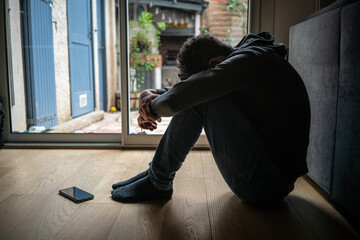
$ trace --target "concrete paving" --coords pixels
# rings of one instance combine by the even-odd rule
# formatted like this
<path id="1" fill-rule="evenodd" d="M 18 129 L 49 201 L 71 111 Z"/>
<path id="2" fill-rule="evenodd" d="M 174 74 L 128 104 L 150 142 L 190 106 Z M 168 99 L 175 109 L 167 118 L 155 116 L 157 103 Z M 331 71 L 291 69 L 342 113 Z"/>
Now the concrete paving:
<path id="1" fill-rule="evenodd" d="M 74 133 L 121 133 L 121 112 L 120 111 L 116 112 L 105 112 L 103 119 L 83 128 L 74 131 Z M 137 120 L 138 112 L 136 111 L 131 111 L 129 117 L 130 115 L 130 134 L 163 134 L 165 131 L 172 117 L 162 118 L 161 123 L 158 123 L 158 128 L 152 132 L 148 130 L 141 129 L 137 124 Z"/>
<path id="2" fill-rule="evenodd" d="M 94 111 L 66 122 L 53 127 L 48 130 L 47 133 L 71 133 L 79 129 L 86 128 L 84 127 L 90 126 L 94 123 L 101 121 L 103 120 L 105 115 L 104 111 Z"/>

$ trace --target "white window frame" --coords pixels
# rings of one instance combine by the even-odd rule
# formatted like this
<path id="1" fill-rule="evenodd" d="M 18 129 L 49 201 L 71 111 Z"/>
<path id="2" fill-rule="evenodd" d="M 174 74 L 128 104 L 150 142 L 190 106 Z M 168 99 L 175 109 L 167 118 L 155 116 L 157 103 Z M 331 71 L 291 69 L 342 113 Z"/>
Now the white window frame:
<path id="1" fill-rule="evenodd" d="M 129 106 L 130 98 L 128 82 L 128 65 L 129 61 L 128 56 L 128 0 L 119 0 L 120 38 L 120 56 L 121 98 L 128 101 L 122 101 L 121 109 L 126 109 L 126 111 L 121 111 L 122 121 L 122 133 L 118 134 L 100 134 L 102 133 L 90 134 L 56 133 L 46 134 L 37 134 L 11 133 L 9 89 L 8 82 L 8 73 L 9 69 L 7 64 L 11 56 L 7 56 L 6 51 L 6 43 L 9 39 L 8 35 L 5 31 L 6 22 L 4 17 L 0 17 L 0 93 L 3 98 L 3 103 L 7 116 L 4 125 L 4 133 L 7 147 L 43 147 L 50 148 L 55 147 L 86 148 L 133 148 L 156 147 L 161 139 L 162 135 L 138 135 L 129 133 Z M 259 30 L 258 24 L 260 17 L 259 4 L 259 0 L 249 0 L 248 23 L 248 29 L 254 32 Z M 205 136 L 201 136 L 194 147 L 200 148 L 209 148 L 207 140 Z M 7 20 L 8 10 L 8 0 L 5 0 L 0 6 L 0 13 L 5 13 Z"/>

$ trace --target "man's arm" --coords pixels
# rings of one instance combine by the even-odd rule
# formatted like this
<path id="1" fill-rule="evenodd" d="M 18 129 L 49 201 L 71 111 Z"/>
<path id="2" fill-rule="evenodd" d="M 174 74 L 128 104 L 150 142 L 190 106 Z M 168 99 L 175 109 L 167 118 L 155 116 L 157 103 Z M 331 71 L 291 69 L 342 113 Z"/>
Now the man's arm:
<path id="1" fill-rule="evenodd" d="M 163 94 L 173 87 L 164 87 L 166 88 L 156 89 L 147 89 L 143 91 L 140 93 L 139 104 L 139 114 L 144 118 L 141 120 L 145 120 L 154 121 L 158 119 L 159 117 L 151 112 L 150 105 L 151 101 L 160 95 Z"/>
<path id="2" fill-rule="evenodd" d="M 189 78 L 176 84 L 166 92 L 151 101 L 149 108 L 154 115 L 161 116 L 173 116 L 184 110 L 196 105 L 242 89 L 256 74 L 254 70 L 254 63 L 256 59 L 255 55 L 241 54 L 226 60 L 214 68 L 209 69 L 193 75 Z"/>
<path id="3" fill-rule="evenodd" d="M 140 128 L 145 129 L 152 131 L 156 129 L 157 125 L 156 121 L 161 122 L 161 117 L 152 113 L 150 109 L 150 105 L 151 101 L 160 95 L 168 91 L 172 87 L 164 87 L 166 88 L 156 89 L 147 89 L 142 92 L 141 92 L 139 100 L 140 104 L 139 105 L 139 115 L 137 119 L 138 125 Z"/>
<path id="4" fill-rule="evenodd" d="M 163 94 L 171 89 L 173 87 L 163 87 L 165 88 L 157 89 L 155 90 L 159 93 L 157 94 L 161 94 L 159 95 Z"/>

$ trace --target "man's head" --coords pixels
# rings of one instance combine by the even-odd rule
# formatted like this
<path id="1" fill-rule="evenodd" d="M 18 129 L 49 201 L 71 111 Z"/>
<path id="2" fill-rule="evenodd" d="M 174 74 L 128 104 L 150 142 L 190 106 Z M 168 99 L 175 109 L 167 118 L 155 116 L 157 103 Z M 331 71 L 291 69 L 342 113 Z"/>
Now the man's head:
<path id="1" fill-rule="evenodd" d="M 227 56 L 231 54 L 234 49 L 230 45 L 226 44 L 213 36 L 209 34 L 205 34 L 189 38 L 183 45 L 179 52 L 177 56 L 177 66 L 179 69 L 179 73 L 178 75 L 181 80 L 185 80 L 194 74 L 207 69 L 214 66 L 224 60 Z"/>

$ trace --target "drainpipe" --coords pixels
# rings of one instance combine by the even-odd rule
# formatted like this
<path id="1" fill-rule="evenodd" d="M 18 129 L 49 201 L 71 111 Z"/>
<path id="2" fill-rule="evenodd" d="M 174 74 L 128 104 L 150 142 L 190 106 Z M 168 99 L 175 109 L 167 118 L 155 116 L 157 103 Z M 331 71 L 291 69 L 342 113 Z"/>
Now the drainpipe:
<path id="1" fill-rule="evenodd" d="M 198 12 L 196 12 L 195 17 L 195 36 L 199 35 L 200 33 L 200 13 Z"/>
<path id="2" fill-rule="evenodd" d="M 91 2 L 92 6 L 92 23 L 91 30 L 90 28 L 92 38 L 93 56 L 93 63 L 94 69 L 93 74 L 94 84 L 95 104 L 95 108 L 94 110 L 96 111 L 100 109 L 100 97 L 99 99 L 100 94 L 99 79 L 98 58 L 98 49 L 97 28 L 97 15 L 96 17 L 97 11 L 97 5 L 96 0 L 92 0 Z"/>

